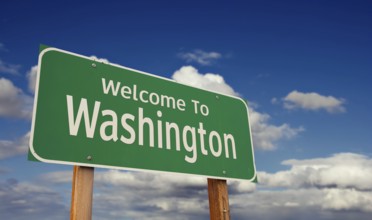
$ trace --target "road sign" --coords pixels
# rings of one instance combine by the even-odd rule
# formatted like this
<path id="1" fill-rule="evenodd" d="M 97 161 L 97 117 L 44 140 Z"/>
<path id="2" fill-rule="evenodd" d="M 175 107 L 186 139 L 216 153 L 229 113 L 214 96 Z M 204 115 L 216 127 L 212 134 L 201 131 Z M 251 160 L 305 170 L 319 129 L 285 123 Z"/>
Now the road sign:
<path id="1" fill-rule="evenodd" d="M 201 175 L 209 177 L 253 180 L 256 175 L 251 135 L 246 104 L 242 99 L 192 87 L 174 82 L 174 81 L 132 69 L 95 60 L 91 58 L 54 48 L 46 48 L 39 53 L 39 69 L 36 87 L 31 139 L 30 140 L 30 151 L 37 160 L 50 163 L 111 168 L 149 170 Z"/>

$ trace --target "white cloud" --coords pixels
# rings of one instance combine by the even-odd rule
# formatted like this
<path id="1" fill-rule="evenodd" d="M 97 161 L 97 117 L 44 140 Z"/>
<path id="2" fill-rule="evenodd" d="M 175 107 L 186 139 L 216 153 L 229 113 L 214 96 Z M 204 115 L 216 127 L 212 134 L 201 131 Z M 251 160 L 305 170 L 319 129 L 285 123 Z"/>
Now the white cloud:
<path id="1" fill-rule="evenodd" d="M 259 180 L 258 189 L 252 193 L 244 194 L 235 194 L 231 196 L 230 204 L 238 219 L 250 218 L 271 219 L 291 219 L 301 215 L 303 219 L 368 219 L 372 211 L 372 158 L 363 155 L 351 153 L 341 153 L 325 158 L 317 158 L 302 160 L 289 160 L 283 161 L 284 165 L 292 166 L 287 170 L 274 173 L 258 172 L 258 176 Z"/>
<path id="2" fill-rule="evenodd" d="M 316 189 L 282 190 L 261 190 L 259 189 L 253 193 L 245 194 L 238 194 L 230 196 L 230 205 L 231 213 L 235 215 L 234 219 L 296 219 L 301 215 L 301 219 L 310 219 L 308 211 L 318 209 L 316 213 L 321 212 L 320 207 L 319 200 L 322 196 L 322 192 Z M 320 217 L 315 219 L 321 219 Z"/>
<path id="3" fill-rule="evenodd" d="M 372 192 L 370 191 L 361 192 L 354 189 L 325 189 L 325 194 L 322 205 L 322 208 L 326 209 L 339 211 L 342 210 L 357 210 L 367 212 L 372 212 Z"/>
<path id="4" fill-rule="evenodd" d="M 99 170 L 95 172 L 95 185 L 94 204 L 97 209 L 96 214 L 101 219 L 123 218 L 140 219 L 174 219 L 174 215 L 179 219 L 191 219 L 193 215 L 197 219 L 208 216 L 208 208 L 207 179 L 203 177 L 165 173 L 145 172 L 137 172 L 113 170 Z M 41 176 L 42 182 L 61 183 L 70 184 L 72 171 L 59 171 L 45 174 Z M 235 194 L 250 193 L 255 191 L 255 184 L 245 181 L 228 181 L 230 194 Z"/>
<path id="5" fill-rule="evenodd" d="M 73 173 L 73 169 L 71 166 L 71 171 L 58 171 L 47 173 L 41 175 L 40 178 L 43 182 L 58 183 L 56 184 L 66 183 L 70 183 L 72 180 Z"/>
<path id="6" fill-rule="evenodd" d="M 27 73 L 27 76 L 29 83 L 28 82 L 29 91 L 33 93 L 35 93 L 35 89 L 37 76 L 38 70 L 38 65 L 36 65 L 32 67 L 31 68 Z"/>
<path id="7" fill-rule="evenodd" d="M 180 83 L 188 85 L 199 88 L 201 88 L 221 93 L 233 96 L 239 96 L 239 94 L 233 90 L 234 89 L 225 82 L 223 77 L 217 74 L 209 73 L 203 74 L 199 73 L 197 69 L 191 66 L 183 66 L 172 75 L 172 79 Z"/>
<path id="8" fill-rule="evenodd" d="M 307 219 L 313 219 L 315 214 L 316 219 L 325 219 L 324 213 L 333 216 L 329 219 L 336 219 L 340 217 L 337 210 L 356 211 L 352 216 L 369 216 L 365 213 L 372 213 L 372 188 L 371 167 L 372 159 L 363 155 L 350 153 L 341 153 L 325 158 L 316 158 L 304 160 L 285 160 L 283 164 L 293 166 L 288 170 L 270 174 L 263 172 L 258 172 L 259 183 L 257 191 L 255 184 L 244 181 L 228 181 L 230 195 L 230 207 L 234 219 L 245 219 L 249 216 L 261 216 L 261 219 L 271 219 L 275 216 L 279 219 L 288 219 L 300 215 Z M 192 202 L 201 204 L 206 209 L 208 204 L 206 179 L 198 177 L 140 172 L 126 172 L 113 170 L 98 173 L 96 181 L 101 189 L 99 195 L 105 202 L 109 201 L 105 209 L 111 210 L 108 206 L 120 204 L 132 204 L 128 209 L 131 213 L 112 210 L 111 214 L 117 218 L 127 216 L 137 219 L 143 218 L 156 219 L 163 215 L 165 219 L 172 218 L 170 214 L 180 213 L 180 219 L 189 219 L 195 213 L 199 218 L 208 214 Z M 134 211 L 139 206 L 145 211 L 139 213 Z M 126 190 L 122 193 L 121 188 Z M 108 193 L 103 196 L 103 192 Z"/>
<path id="9" fill-rule="evenodd" d="M 251 124 L 253 140 L 253 143 L 256 148 L 263 150 L 276 150 L 276 142 L 282 139 L 290 139 L 296 137 L 300 132 L 304 131 L 304 127 L 293 128 L 289 125 L 285 123 L 279 126 L 273 125 L 269 123 L 270 117 L 268 114 L 256 112 L 254 108 L 250 107 L 249 119 Z"/>
<path id="10" fill-rule="evenodd" d="M 135 187 L 133 188 L 143 187 L 149 183 L 147 182 L 151 182 L 151 187 L 155 188 L 159 190 L 164 187 L 164 182 L 171 184 L 178 187 L 191 186 L 199 187 L 205 184 L 205 178 L 200 177 L 196 176 L 180 175 L 174 174 L 168 174 L 145 172 L 125 172 L 117 170 L 109 170 L 111 171 L 99 173 L 96 178 L 97 181 L 101 183 L 109 183 L 113 185 L 124 185 L 128 187 Z"/>
<path id="11" fill-rule="evenodd" d="M 28 151 L 28 145 L 30 134 L 29 132 L 25 134 L 25 135 L 18 139 L 13 141 L 9 140 L 0 140 L 0 160 L 3 159 L 19 155 L 26 154 Z"/>
<path id="12" fill-rule="evenodd" d="M 94 180 L 95 180 L 93 216 L 98 219 L 121 219 L 125 218 L 136 219 L 189 219 L 195 215 L 197 219 L 201 216 L 208 216 L 208 206 L 207 183 L 206 178 L 194 176 L 152 172 L 137 172 L 113 170 L 99 170 L 95 170 Z M 43 182 L 71 184 L 71 177 L 72 171 L 62 171 L 44 174 L 40 177 Z"/>
<path id="13" fill-rule="evenodd" d="M 193 217 L 198 218 L 208 216 L 208 207 L 207 182 L 206 178 L 183 175 L 148 172 L 136 172 L 113 170 L 99 170 L 95 171 L 94 179 L 95 183 L 93 209 L 93 217 L 100 219 L 121 219 L 125 218 L 136 219 L 189 219 Z M 56 184 L 62 183 L 70 185 L 71 181 L 72 170 L 70 171 L 61 171 L 44 174 L 39 178 L 44 182 Z"/>
<path id="14" fill-rule="evenodd" d="M 23 93 L 23 91 L 15 86 L 10 80 L 4 78 L 0 78 L 0 117 L 10 117 L 30 119 L 31 118 L 32 110 L 33 98 Z"/>
<path id="15" fill-rule="evenodd" d="M 341 219 L 346 220 L 361 219 L 365 220 L 370 219 L 371 211 L 370 212 L 371 204 L 371 192 L 356 192 L 353 196 L 353 190 L 347 189 L 320 189 L 313 188 L 309 189 L 296 189 L 278 190 L 274 189 L 268 190 L 258 190 L 253 193 L 247 194 L 234 195 L 230 197 L 230 207 L 233 219 L 275 219 L 279 220 L 292 219 L 298 219 L 301 215 L 301 219 L 308 220 L 314 219 L 323 220 L 334 220 Z M 348 196 L 351 196 L 350 201 Z"/>
<path id="16" fill-rule="evenodd" d="M 195 62 L 202 65 L 209 65 L 213 64 L 216 60 L 220 59 L 222 56 L 220 53 L 216 52 L 206 52 L 202 50 L 195 50 L 192 52 L 186 52 L 188 53 L 183 52 L 178 54 L 179 57 L 189 63 L 194 62 Z"/>
<path id="17" fill-rule="evenodd" d="M 108 63 L 106 64 L 110 63 L 108 59 L 104 58 L 98 58 L 97 56 L 93 55 L 89 57 L 92 59 L 103 63 Z"/>
<path id="18" fill-rule="evenodd" d="M 5 73 L 13 75 L 19 75 L 19 70 L 21 66 L 20 65 L 10 64 L 5 62 L 0 59 L 0 73 Z"/>
<path id="19" fill-rule="evenodd" d="M 256 191 L 256 183 L 254 183 L 246 181 L 241 181 L 236 180 L 232 181 L 228 181 L 228 186 L 230 195 L 235 194 L 251 193 L 255 191 Z"/>
<path id="20" fill-rule="evenodd" d="M 299 92 L 295 90 L 295 91 L 290 92 L 287 96 L 283 98 L 284 103 L 284 107 L 288 109 L 293 109 L 300 108 L 308 110 L 312 110 L 314 111 L 323 109 L 330 113 L 343 112 L 347 111 L 343 105 L 345 102 L 345 100 L 341 98 L 336 98 L 332 96 L 324 96 L 314 92 L 310 93 L 305 93 Z"/>
<path id="21" fill-rule="evenodd" d="M 98 170 L 95 174 L 95 182 L 98 184 L 109 184 L 113 186 L 117 186 L 131 188 L 135 189 L 138 188 L 147 188 L 144 186 L 158 190 L 170 190 L 163 187 L 165 182 L 173 185 L 178 187 L 182 187 L 189 186 L 198 187 L 203 186 L 206 182 L 205 178 L 197 176 L 185 175 L 174 174 L 154 172 L 136 172 L 132 171 L 110 170 L 105 169 L 104 171 Z M 42 180 L 54 183 L 67 183 L 71 181 L 72 175 L 71 177 L 72 172 L 68 171 L 59 171 L 45 174 L 44 173 L 41 177 Z M 151 185 L 147 184 L 151 181 Z"/>
<path id="22" fill-rule="evenodd" d="M 299 216 L 306 220 L 314 219 L 327 220 L 345 219 L 349 220 L 358 219 L 369 219 L 372 212 L 371 158 L 363 155 L 350 153 L 343 153 L 324 158 L 317 158 L 302 160 L 286 160 L 281 163 L 291 166 L 288 170 L 280 171 L 274 173 L 258 172 L 259 183 L 258 185 L 245 181 L 228 181 L 231 214 L 233 219 L 295 219 Z M 131 172 L 115 170 L 99 170 L 95 174 L 95 180 L 93 216 L 100 219 L 121 219 L 125 218 L 136 219 L 208 219 L 208 201 L 207 182 L 206 178 L 183 175 L 147 172 Z M 41 181 L 46 182 L 71 184 L 72 171 L 55 172 L 43 175 Z"/>
<path id="23" fill-rule="evenodd" d="M 269 174 L 264 172 L 260 173 L 260 181 L 270 187 L 281 187 L 300 188 L 307 187 L 330 188 L 334 188 L 334 187 L 347 189 L 352 188 L 359 190 L 372 190 L 372 158 L 369 158 L 363 155 L 350 153 L 339 153 L 327 158 L 320 158 L 304 160 L 289 160 L 283 161 L 283 164 L 291 166 L 289 170 L 278 172 L 274 174 Z"/>
<path id="24" fill-rule="evenodd" d="M 170 219 L 206 219 L 208 216 L 208 201 L 207 190 L 202 190 L 194 188 L 185 189 L 183 188 L 178 188 L 164 181 L 161 189 L 157 190 L 152 187 L 152 182 L 147 182 L 146 187 L 133 189 L 132 188 L 118 187 L 114 188 L 110 186 L 100 187 L 99 192 L 94 195 L 95 200 L 93 209 L 95 209 L 94 216 L 98 219 Z"/>
<path id="25" fill-rule="evenodd" d="M 260 113 L 254 110 L 253 105 L 250 105 L 250 117 L 249 119 L 251 124 L 253 137 L 253 143 L 255 148 L 265 150 L 274 150 L 276 147 L 276 142 L 282 139 L 289 139 L 297 136 L 300 132 L 304 130 L 302 127 L 298 128 L 293 128 L 287 124 L 283 124 L 279 126 L 273 125 L 269 123 L 270 118 L 271 117 L 267 114 Z M 180 83 L 221 93 L 233 96 L 239 96 L 239 94 L 229 85 L 225 82 L 223 77 L 217 74 L 210 73 L 204 74 L 199 73 L 197 69 L 191 66 L 183 66 L 173 74 L 172 78 L 176 81 Z"/>

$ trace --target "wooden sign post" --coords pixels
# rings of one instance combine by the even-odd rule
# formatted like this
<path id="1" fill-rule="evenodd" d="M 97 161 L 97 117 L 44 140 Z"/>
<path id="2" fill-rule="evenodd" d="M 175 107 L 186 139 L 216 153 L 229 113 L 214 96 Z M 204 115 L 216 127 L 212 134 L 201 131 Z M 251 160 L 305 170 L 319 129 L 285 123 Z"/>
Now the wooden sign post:
<path id="1" fill-rule="evenodd" d="M 208 178 L 208 194 L 209 198 L 210 218 L 212 220 L 230 220 L 230 211 L 229 207 L 228 190 L 226 180 L 214 179 L 212 179 Z"/>
<path id="2" fill-rule="evenodd" d="M 72 186 L 72 196 L 71 203 L 70 220 L 92 220 L 92 207 L 93 191 L 94 169 L 93 167 L 74 166 Z"/>

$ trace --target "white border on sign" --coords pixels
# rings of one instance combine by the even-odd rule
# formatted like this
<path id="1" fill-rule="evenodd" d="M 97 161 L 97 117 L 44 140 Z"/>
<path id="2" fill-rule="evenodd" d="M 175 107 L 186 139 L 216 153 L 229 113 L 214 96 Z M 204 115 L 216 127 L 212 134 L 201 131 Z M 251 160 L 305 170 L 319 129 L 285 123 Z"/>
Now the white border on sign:
<path id="1" fill-rule="evenodd" d="M 242 101 L 246 109 L 247 113 L 247 117 L 249 120 L 249 114 L 248 103 L 241 98 L 205 89 L 203 89 L 179 83 L 173 80 L 163 77 L 141 71 L 130 68 L 116 64 L 112 64 L 96 60 L 93 58 L 81 55 L 56 48 L 51 47 L 45 49 L 40 52 L 38 60 L 38 69 L 36 82 L 35 89 L 35 94 L 33 110 L 32 125 L 29 143 L 30 150 L 33 156 L 38 160 L 42 162 L 49 163 L 68 165 L 84 166 L 111 169 L 127 170 L 140 171 L 147 171 L 159 173 L 174 173 L 186 175 L 191 175 L 204 177 L 208 178 L 223 179 L 232 180 L 249 181 L 253 181 L 257 176 L 254 154 L 254 150 L 252 138 L 251 124 L 248 121 L 250 136 L 252 156 L 253 162 L 254 176 L 250 179 L 245 179 L 233 178 L 218 176 L 210 176 L 198 174 L 187 173 L 183 173 L 167 171 L 163 171 L 147 169 L 133 168 L 121 167 L 89 163 L 66 162 L 66 161 L 53 160 L 45 159 L 39 156 L 34 149 L 33 144 L 34 134 L 34 130 L 36 118 L 37 103 L 38 97 L 39 88 L 40 72 L 41 67 L 42 59 L 45 54 L 50 51 L 55 51 L 79 57 L 96 62 L 102 63 L 113 66 L 123 69 L 133 71 L 142 74 L 157 78 L 192 88 L 213 93 L 215 94 L 230 97 Z"/>

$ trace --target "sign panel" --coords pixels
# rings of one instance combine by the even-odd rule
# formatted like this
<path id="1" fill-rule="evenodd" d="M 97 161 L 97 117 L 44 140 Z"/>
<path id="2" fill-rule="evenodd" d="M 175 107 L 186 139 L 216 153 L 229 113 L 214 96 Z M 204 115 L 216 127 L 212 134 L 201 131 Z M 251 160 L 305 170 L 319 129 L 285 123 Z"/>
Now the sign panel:
<path id="1" fill-rule="evenodd" d="M 246 104 L 242 99 L 192 87 L 150 74 L 117 65 L 100 62 L 87 57 L 54 48 L 46 48 L 39 53 L 39 69 L 35 97 L 35 102 L 30 147 L 30 151 L 36 159 L 43 162 L 97 167 L 161 171 L 201 175 L 209 177 L 254 180 L 256 175 L 251 135 Z"/>

